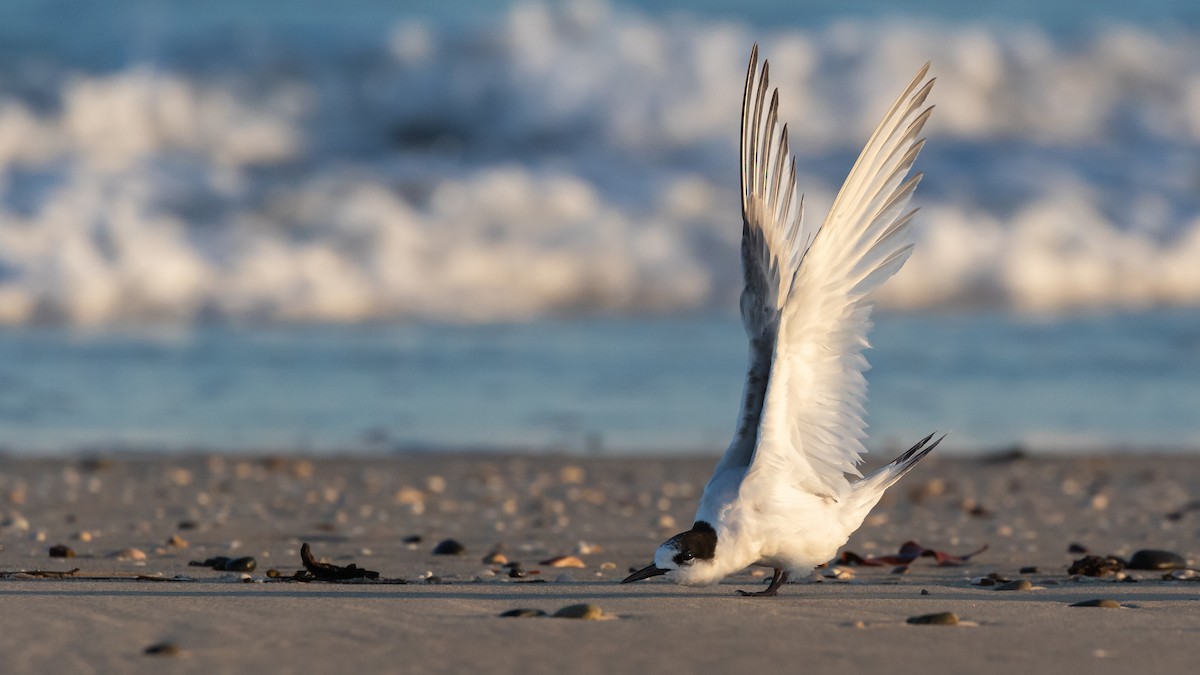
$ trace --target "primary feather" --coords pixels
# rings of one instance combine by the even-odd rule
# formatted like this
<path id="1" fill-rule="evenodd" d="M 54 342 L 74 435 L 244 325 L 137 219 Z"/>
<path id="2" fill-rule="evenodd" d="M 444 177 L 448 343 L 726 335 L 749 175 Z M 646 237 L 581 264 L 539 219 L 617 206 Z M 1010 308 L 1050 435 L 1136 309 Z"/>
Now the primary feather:
<path id="1" fill-rule="evenodd" d="M 742 255 L 745 283 L 741 301 L 742 318 L 752 349 L 738 430 L 710 485 L 728 498 L 732 488 L 744 493 L 757 485 L 766 500 L 774 485 L 789 484 L 834 500 L 845 500 L 853 490 L 846 474 L 861 477 L 856 467 L 863 453 L 866 360 L 862 354 L 871 324 L 869 294 L 902 266 L 911 251 L 908 202 L 921 176 L 907 176 L 925 141 L 919 136 L 932 108 L 923 106 L 933 84 L 926 64 L 891 107 L 857 159 L 824 222 L 814 231 L 804 225 L 802 199 L 796 195 L 794 160 L 790 157 L 786 125 L 778 124 L 778 91 L 770 89 L 768 62 L 758 65 L 757 44 L 752 52 L 744 95 L 741 143 L 743 226 Z M 717 489 L 732 473 L 742 480 Z"/>
<path id="2" fill-rule="evenodd" d="M 668 580 L 687 585 L 710 585 L 751 564 L 774 567 L 771 585 L 754 596 L 773 596 L 790 574 L 805 572 L 830 559 L 862 522 L 882 494 L 940 442 L 927 436 L 890 464 L 863 479 L 856 467 L 863 453 L 866 349 L 871 309 L 869 294 L 902 266 L 911 251 L 908 202 L 920 177 L 907 177 L 924 141 L 919 136 L 931 110 L 923 106 L 933 82 L 924 67 L 893 105 L 864 148 L 819 229 L 806 227 L 785 125 L 779 124 L 778 93 L 770 88 L 768 63 L 759 64 L 756 45 L 748 68 L 743 104 L 740 157 L 743 217 L 742 258 L 745 285 L 740 304 L 751 353 L 736 435 L 704 490 L 692 529 L 672 537 L 657 548 L 654 564 L 630 574 L 624 584 L 665 574 Z"/>

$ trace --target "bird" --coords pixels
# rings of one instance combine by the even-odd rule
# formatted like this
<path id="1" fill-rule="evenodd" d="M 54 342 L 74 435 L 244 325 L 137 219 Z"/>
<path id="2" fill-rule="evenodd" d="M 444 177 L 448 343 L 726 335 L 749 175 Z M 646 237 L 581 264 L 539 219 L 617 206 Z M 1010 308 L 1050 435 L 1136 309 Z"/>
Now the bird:
<path id="1" fill-rule="evenodd" d="M 890 107 L 862 150 L 819 228 L 805 225 L 803 197 L 797 197 L 795 159 L 789 153 L 787 124 L 780 125 L 778 89 L 770 88 L 768 60 L 758 63 L 758 44 L 752 47 L 743 96 L 740 143 L 742 230 L 740 253 L 744 279 L 739 311 L 749 342 L 749 362 L 735 435 L 704 489 L 691 530 L 673 536 L 657 548 L 652 564 L 629 575 L 622 584 L 662 575 L 680 586 L 708 586 L 755 564 L 774 569 L 770 585 L 762 591 L 737 591 L 745 597 L 772 597 L 791 575 L 805 574 L 833 558 L 888 489 L 945 439 L 926 436 L 886 466 L 864 477 L 857 467 L 865 453 L 866 337 L 871 327 L 872 292 L 901 268 L 913 249 L 909 201 L 923 174 L 908 175 L 926 140 L 920 135 L 933 110 L 926 102 L 935 80 L 927 62 Z"/>

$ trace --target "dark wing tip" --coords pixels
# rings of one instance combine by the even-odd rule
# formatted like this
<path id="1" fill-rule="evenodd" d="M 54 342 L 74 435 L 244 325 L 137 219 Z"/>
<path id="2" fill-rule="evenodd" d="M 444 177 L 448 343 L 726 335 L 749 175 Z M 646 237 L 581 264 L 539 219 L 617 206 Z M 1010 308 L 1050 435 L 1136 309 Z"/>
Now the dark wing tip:
<path id="1" fill-rule="evenodd" d="M 906 472 L 939 445 L 946 437 L 948 433 L 944 434 L 936 440 L 930 443 L 937 431 L 931 433 L 913 445 L 910 449 L 894 460 L 891 464 L 900 467 L 902 473 Z"/>

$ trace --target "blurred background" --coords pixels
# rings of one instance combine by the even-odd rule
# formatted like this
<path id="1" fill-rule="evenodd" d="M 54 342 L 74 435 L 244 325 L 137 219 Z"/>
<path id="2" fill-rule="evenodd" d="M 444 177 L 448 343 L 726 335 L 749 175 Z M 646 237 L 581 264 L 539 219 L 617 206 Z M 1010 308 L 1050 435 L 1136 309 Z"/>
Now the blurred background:
<path id="1" fill-rule="evenodd" d="M 779 92 L 811 218 L 820 218 L 881 113 L 926 60 L 939 77 L 918 195 L 917 252 L 880 295 L 871 358 L 870 447 L 890 452 L 936 429 L 953 430 L 947 452 L 1188 450 L 1200 447 L 1200 7 L 1191 0 L 1010 2 L 576 0 L 570 2 L 322 0 L 6 0 L 0 6 L 0 450 L 18 453 L 126 450 L 374 451 L 503 448 L 577 452 L 721 452 L 733 430 L 745 363 L 745 341 L 735 311 L 740 284 L 737 138 L 741 88 L 751 43 L 759 42 Z"/>

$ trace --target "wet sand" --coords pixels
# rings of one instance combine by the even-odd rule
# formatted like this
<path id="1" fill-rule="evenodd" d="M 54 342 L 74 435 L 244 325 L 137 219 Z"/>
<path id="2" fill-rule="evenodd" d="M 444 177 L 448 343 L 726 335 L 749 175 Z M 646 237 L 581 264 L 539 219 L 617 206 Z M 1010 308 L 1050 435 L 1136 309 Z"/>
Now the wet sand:
<path id="1" fill-rule="evenodd" d="M 0 471 L 0 667 L 5 672 L 127 672 L 171 670 L 217 672 L 605 672 L 641 670 L 699 672 L 792 671 L 845 673 L 881 669 L 988 672 L 1083 670 L 1103 672 L 1191 670 L 1200 633 L 1200 580 L 1164 580 L 1160 571 L 1127 571 L 1135 583 L 1068 575 L 1067 567 L 1084 555 L 1068 546 L 1128 559 L 1138 549 L 1166 549 L 1200 561 L 1200 456 L 963 459 L 931 457 L 890 492 L 844 549 L 866 557 L 893 554 L 908 540 L 955 555 L 989 547 L 962 566 L 937 566 L 932 557 L 917 558 L 901 575 L 892 566 L 833 568 L 785 586 L 777 599 L 742 599 L 732 591 L 763 584 L 763 570 L 751 570 L 707 589 L 680 588 L 657 580 L 619 586 L 631 567 L 643 566 L 664 537 L 686 528 L 714 458 L 605 459 L 508 455 L 403 456 L 392 457 L 294 458 L 206 457 L 53 459 L 1 458 Z M 268 569 L 287 576 L 301 569 L 301 543 L 330 564 L 362 566 L 403 584 L 295 582 L 267 578 Z M 611 621 L 498 617 L 515 607 L 553 611 L 579 602 L 598 605 Z M 255 558 L 253 572 L 220 571 L 187 564 L 218 556 Z M 957 626 L 909 626 L 907 617 L 951 610 L 964 622 Z M 977 582 L 988 574 L 1031 581 L 1033 591 L 998 591 Z M 497 548 L 525 572 L 519 579 L 482 558 Z M 557 568 L 539 563 L 563 554 L 577 556 L 584 568 Z M 1073 608 L 1071 602 L 1113 598 L 1122 609 Z M 462 543 L 463 555 L 431 554 L 447 538 Z M 61 544 L 73 550 L 74 558 L 50 558 L 49 548 Z M 68 579 L 41 578 L 27 573 L 76 570 Z M 171 655 L 146 655 L 146 647 L 169 643 Z M 895 453 L 874 453 L 876 463 Z"/>

